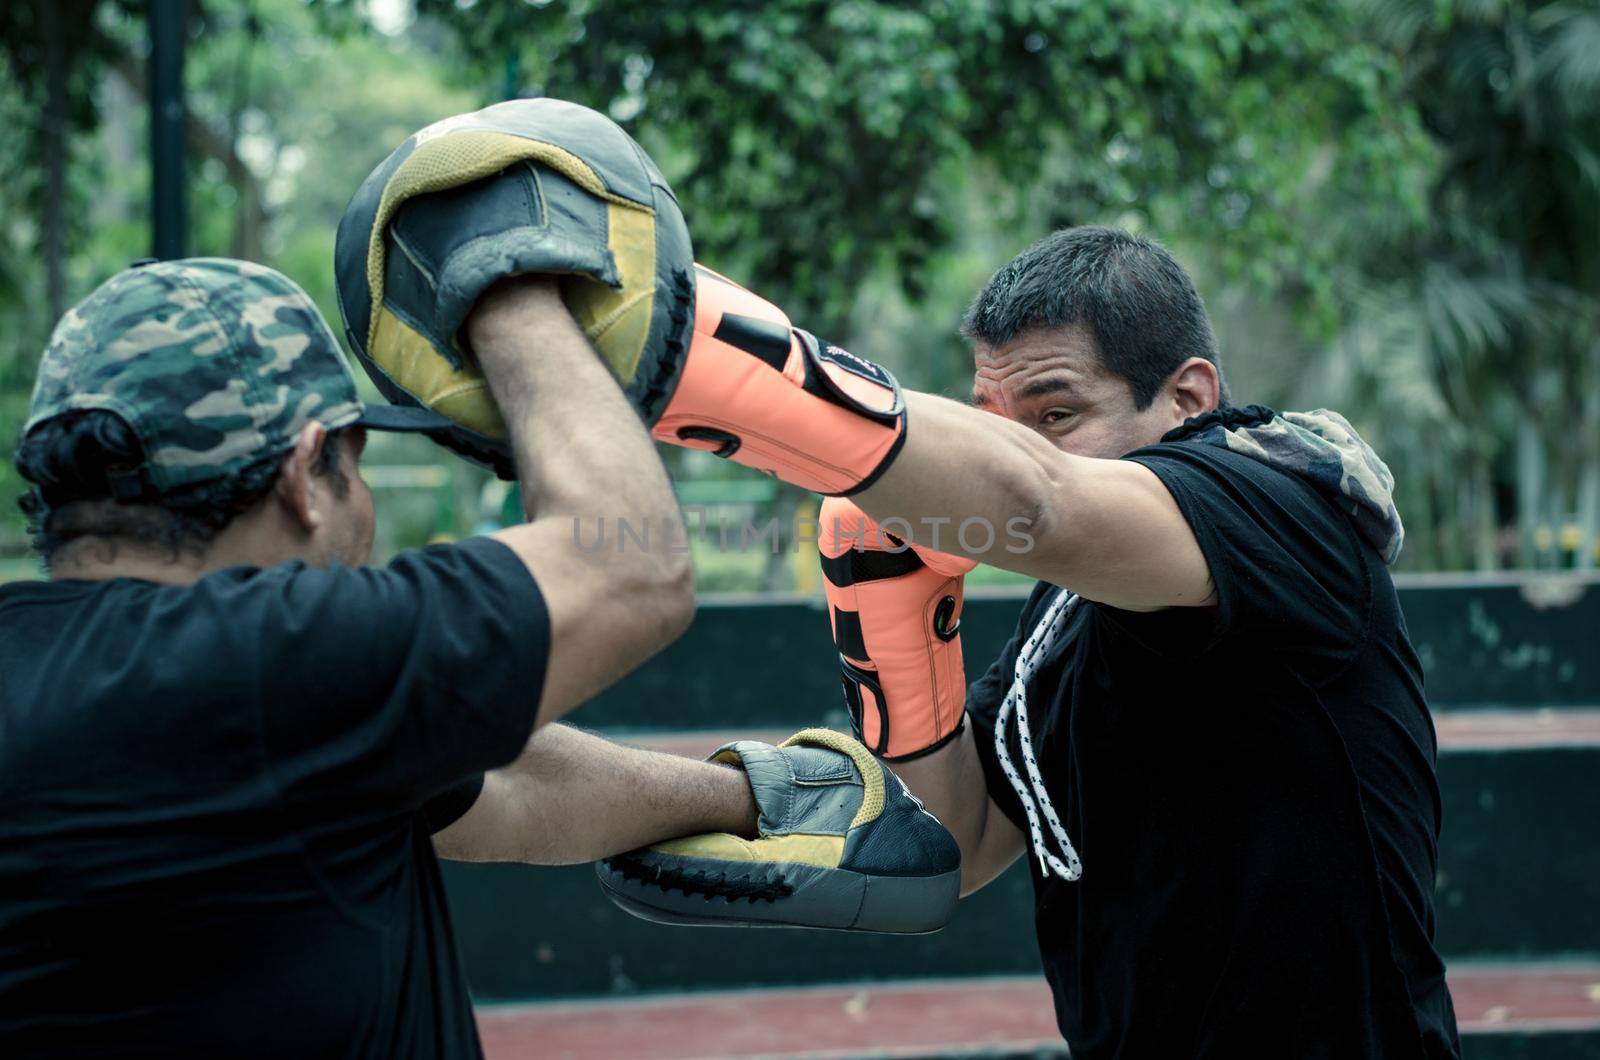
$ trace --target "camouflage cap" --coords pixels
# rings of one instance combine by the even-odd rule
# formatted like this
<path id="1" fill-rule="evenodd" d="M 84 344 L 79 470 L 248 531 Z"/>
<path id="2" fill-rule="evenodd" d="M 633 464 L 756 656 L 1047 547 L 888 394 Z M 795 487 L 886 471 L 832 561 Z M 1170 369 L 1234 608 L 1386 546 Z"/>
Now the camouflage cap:
<path id="1" fill-rule="evenodd" d="M 352 374 L 336 339 L 310 297 L 287 277 L 267 267 L 238 260 L 199 258 L 176 261 L 140 263 L 112 277 L 60 319 L 41 361 L 23 434 L 45 421 L 68 412 L 94 409 L 112 412 L 127 422 L 141 443 L 146 461 L 113 485 L 120 500 L 148 498 L 233 474 L 260 460 L 289 451 L 306 424 L 314 419 L 331 430 L 355 424 L 390 430 L 441 430 L 450 422 L 428 410 L 361 404 Z"/>

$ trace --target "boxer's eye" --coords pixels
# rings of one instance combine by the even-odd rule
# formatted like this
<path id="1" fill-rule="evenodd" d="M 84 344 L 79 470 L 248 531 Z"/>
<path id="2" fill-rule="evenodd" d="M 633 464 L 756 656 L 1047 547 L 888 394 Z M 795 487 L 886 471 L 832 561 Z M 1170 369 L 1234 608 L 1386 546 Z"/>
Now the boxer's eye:
<path id="1" fill-rule="evenodd" d="M 1069 420 L 1074 414 L 1071 410 L 1063 409 L 1050 409 L 1043 413 L 1041 420 L 1041 425 L 1059 425 Z"/>

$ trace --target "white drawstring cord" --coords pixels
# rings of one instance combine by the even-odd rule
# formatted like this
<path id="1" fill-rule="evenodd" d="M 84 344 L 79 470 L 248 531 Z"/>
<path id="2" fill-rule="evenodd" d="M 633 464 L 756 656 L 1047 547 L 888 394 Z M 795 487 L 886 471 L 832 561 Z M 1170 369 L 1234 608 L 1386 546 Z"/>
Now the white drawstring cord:
<path id="1" fill-rule="evenodd" d="M 1034 755 L 1026 699 L 1026 684 L 1035 674 L 1048 648 L 1076 607 L 1080 598 L 1067 590 L 1063 589 L 1020 649 L 1014 671 L 1014 679 L 997 715 L 994 736 L 997 760 L 1023 807 L 1028 821 L 1033 853 L 1039 861 L 1041 875 L 1054 874 L 1067 881 L 1077 880 L 1082 875 L 1082 864 L 1051 802 Z M 1024 765 L 1030 782 L 1025 786 L 1012 762 L 1007 744 L 1007 727 L 1013 712 L 1016 717 Z M 1065 863 L 1048 849 L 1039 820 L 1041 811 L 1065 859 Z"/>

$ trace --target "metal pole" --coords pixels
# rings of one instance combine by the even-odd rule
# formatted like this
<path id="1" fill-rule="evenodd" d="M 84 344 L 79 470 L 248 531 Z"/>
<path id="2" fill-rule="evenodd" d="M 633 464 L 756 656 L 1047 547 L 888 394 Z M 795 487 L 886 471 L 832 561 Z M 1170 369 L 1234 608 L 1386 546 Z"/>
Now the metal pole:
<path id="1" fill-rule="evenodd" d="M 150 117 L 151 133 L 153 256 L 163 259 L 186 257 L 188 230 L 186 155 L 186 110 L 183 80 L 184 51 L 186 34 L 187 0 L 149 0 L 148 29 L 150 40 Z"/>
<path id="2" fill-rule="evenodd" d="M 520 53 L 514 49 L 507 53 L 503 69 L 502 100 L 521 98 L 521 72 Z"/>

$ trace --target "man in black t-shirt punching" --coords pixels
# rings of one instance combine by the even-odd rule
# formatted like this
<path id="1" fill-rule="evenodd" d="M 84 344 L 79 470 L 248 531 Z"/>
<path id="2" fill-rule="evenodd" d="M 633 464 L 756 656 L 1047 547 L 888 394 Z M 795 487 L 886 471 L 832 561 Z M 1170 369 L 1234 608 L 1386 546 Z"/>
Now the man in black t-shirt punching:
<path id="1" fill-rule="evenodd" d="M 998 270 L 965 321 L 976 352 L 971 405 L 901 390 L 883 369 L 794 327 L 748 291 L 710 339 L 697 333 L 685 377 L 748 377 L 737 395 L 705 386 L 672 422 L 678 440 L 825 493 L 820 546 L 848 706 L 859 733 L 960 840 L 964 890 L 980 888 L 1025 851 L 1035 889 L 1037 938 L 1065 1037 L 1075 1058 L 1457 1057 L 1455 1018 L 1434 939 L 1433 887 L 1440 816 L 1434 732 L 1390 574 L 1403 537 L 1389 470 L 1336 412 L 1288 413 L 1229 405 L 1208 319 L 1188 275 L 1160 245 L 1118 230 L 1080 227 L 1055 233 Z M 1010 646 L 965 696 L 957 639 L 962 576 L 975 560 L 1038 578 Z M 820 395 L 831 403 L 826 420 L 804 404 Z"/>

